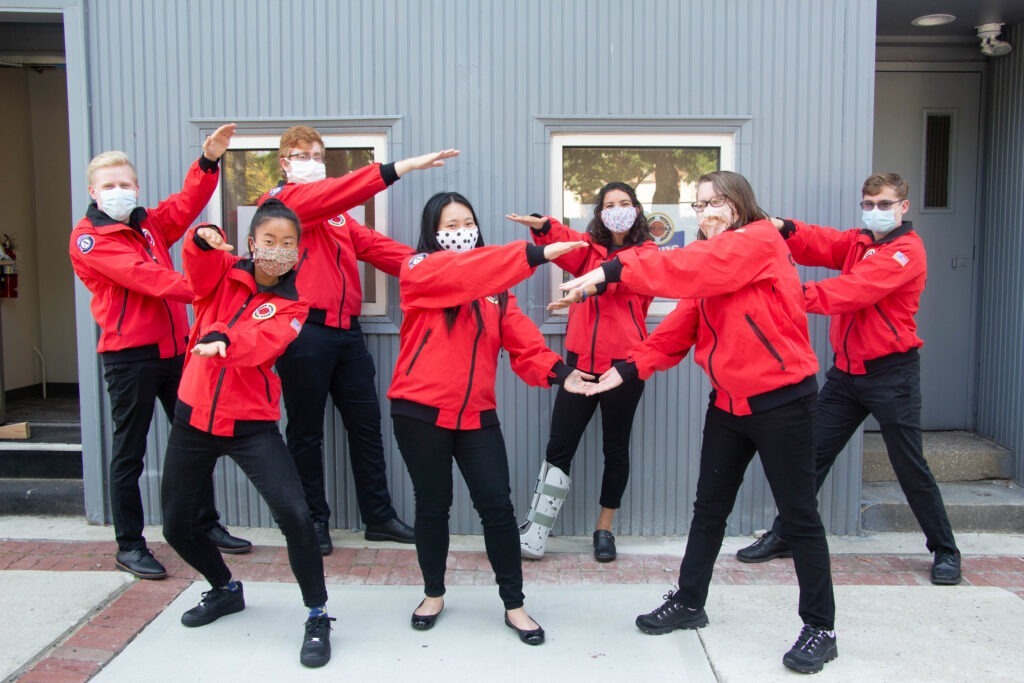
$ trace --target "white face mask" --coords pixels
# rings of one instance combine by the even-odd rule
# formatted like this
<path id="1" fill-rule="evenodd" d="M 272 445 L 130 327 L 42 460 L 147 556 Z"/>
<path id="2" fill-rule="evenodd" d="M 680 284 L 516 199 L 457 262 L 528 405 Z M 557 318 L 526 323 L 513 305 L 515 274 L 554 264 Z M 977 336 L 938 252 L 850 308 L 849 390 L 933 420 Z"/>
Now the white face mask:
<path id="1" fill-rule="evenodd" d="M 99 208 L 111 218 L 120 222 L 125 222 L 137 205 L 137 195 L 134 190 L 123 188 L 113 188 L 100 191 L 98 204 Z"/>
<path id="2" fill-rule="evenodd" d="M 617 207 L 610 207 L 602 210 L 600 214 L 602 222 L 608 230 L 614 233 L 626 233 L 631 229 L 636 220 L 638 211 L 636 207 L 630 206 L 619 206 Z"/>
<path id="3" fill-rule="evenodd" d="M 895 208 L 884 211 L 876 207 L 876 208 L 870 211 L 866 210 L 862 212 L 863 225 L 870 231 L 881 234 L 885 234 L 893 230 L 897 225 L 895 213 Z"/>
<path id="4" fill-rule="evenodd" d="M 441 230 L 436 233 L 436 239 L 442 248 L 449 251 L 460 252 L 468 251 L 472 249 L 476 246 L 479 236 L 479 227 L 465 227 L 454 230 Z"/>
<path id="5" fill-rule="evenodd" d="M 324 163 L 310 159 L 306 161 L 302 161 L 297 159 L 290 159 L 289 162 L 288 180 L 299 184 L 313 182 L 326 178 L 326 168 Z"/>
<path id="6" fill-rule="evenodd" d="M 734 210 L 728 201 L 719 207 L 713 207 L 708 204 L 701 213 L 699 220 L 700 229 L 705 235 L 709 239 L 719 234 L 732 226 L 736 220 Z"/>

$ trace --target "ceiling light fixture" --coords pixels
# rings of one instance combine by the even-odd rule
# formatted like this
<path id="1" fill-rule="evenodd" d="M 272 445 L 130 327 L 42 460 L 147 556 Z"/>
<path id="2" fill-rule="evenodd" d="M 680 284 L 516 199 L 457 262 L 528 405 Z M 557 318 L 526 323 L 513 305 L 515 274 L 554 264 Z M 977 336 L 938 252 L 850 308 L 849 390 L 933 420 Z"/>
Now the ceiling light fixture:
<path id="1" fill-rule="evenodd" d="M 1001 32 L 1003 23 L 988 23 L 977 26 L 977 35 L 981 42 L 980 46 L 980 50 L 984 55 L 993 57 L 998 56 L 1002 56 L 1010 53 L 1012 49 L 1011 44 L 998 38 Z"/>
<path id="2" fill-rule="evenodd" d="M 957 18 L 953 15 L 944 13 L 939 13 L 920 16 L 911 21 L 912 25 L 919 27 L 930 27 L 946 25 L 953 22 Z"/>

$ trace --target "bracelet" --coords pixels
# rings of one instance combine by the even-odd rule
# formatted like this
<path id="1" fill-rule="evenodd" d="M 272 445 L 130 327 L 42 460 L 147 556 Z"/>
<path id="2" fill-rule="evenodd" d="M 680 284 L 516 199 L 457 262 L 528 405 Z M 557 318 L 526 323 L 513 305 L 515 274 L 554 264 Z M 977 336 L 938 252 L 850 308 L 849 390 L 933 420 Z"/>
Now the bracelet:
<path id="1" fill-rule="evenodd" d="M 589 296 L 585 288 L 581 288 L 581 294 L 580 303 L 585 302 L 588 297 Z"/>

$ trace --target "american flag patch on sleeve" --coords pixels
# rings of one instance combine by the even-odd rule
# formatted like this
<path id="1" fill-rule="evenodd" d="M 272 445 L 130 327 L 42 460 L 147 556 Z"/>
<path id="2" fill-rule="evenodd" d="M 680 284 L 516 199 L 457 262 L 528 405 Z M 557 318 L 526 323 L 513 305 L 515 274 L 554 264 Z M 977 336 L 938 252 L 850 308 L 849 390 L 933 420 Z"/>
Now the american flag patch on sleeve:
<path id="1" fill-rule="evenodd" d="M 294 329 L 296 333 L 301 333 L 302 324 L 300 321 L 293 317 L 290 322 L 290 326 Z"/>
<path id="2" fill-rule="evenodd" d="M 893 254 L 893 258 L 904 268 L 909 262 L 909 257 L 902 252 L 898 251 Z"/>

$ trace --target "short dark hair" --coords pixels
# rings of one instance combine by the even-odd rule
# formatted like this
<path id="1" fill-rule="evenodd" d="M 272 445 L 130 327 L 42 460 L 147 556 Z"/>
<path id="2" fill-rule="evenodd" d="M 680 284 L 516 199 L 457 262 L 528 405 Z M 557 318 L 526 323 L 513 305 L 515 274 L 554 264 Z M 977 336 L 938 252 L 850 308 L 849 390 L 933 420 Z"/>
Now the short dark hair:
<path id="1" fill-rule="evenodd" d="M 888 172 L 882 173 L 875 173 L 868 177 L 865 181 L 862 188 L 862 195 L 874 196 L 880 193 L 887 187 L 892 188 L 900 199 L 907 199 L 909 194 L 909 186 L 905 180 L 896 173 Z"/>

